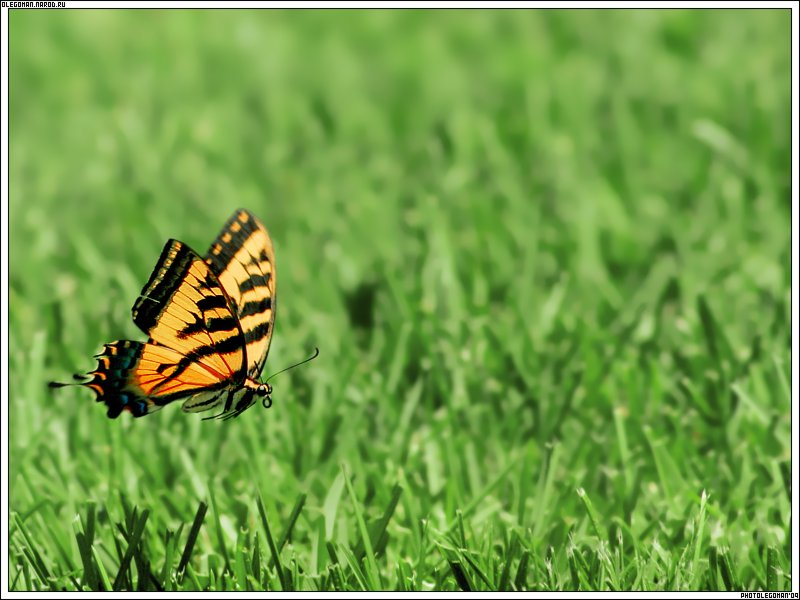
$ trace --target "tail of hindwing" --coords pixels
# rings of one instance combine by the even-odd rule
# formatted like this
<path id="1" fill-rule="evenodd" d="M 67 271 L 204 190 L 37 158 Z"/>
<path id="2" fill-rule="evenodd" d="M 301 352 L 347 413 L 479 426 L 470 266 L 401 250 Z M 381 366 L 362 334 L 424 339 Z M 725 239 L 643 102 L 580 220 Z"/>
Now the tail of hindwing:
<path id="1" fill-rule="evenodd" d="M 162 408 L 152 400 L 138 392 L 135 385 L 132 385 L 132 374 L 139 361 L 143 344 L 135 341 L 122 340 L 105 345 L 103 350 L 97 357 L 98 367 L 87 375 L 92 378 L 81 384 L 91 389 L 97 394 L 96 401 L 105 403 L 107 407 L 107 414 L 109 418 L 116 418 L 125 410 L 129 411 L 134 417 L 140 417 Z"/>

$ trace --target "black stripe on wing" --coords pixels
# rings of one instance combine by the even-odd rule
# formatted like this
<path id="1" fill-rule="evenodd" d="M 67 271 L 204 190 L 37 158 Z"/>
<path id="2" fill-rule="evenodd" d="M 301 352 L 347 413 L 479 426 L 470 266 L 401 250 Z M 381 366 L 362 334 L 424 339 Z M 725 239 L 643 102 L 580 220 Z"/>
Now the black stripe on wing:
<path id="1" fill-rule="evenodd" d="M 156 325 L 160 316 L 175 290 L 179 287 L 186 277 L 196 254 L 187 246 L 171 238 L 166 244 L 148 281 L 134 305 L 132 311 L 134 323 L 147 333 Z"/>

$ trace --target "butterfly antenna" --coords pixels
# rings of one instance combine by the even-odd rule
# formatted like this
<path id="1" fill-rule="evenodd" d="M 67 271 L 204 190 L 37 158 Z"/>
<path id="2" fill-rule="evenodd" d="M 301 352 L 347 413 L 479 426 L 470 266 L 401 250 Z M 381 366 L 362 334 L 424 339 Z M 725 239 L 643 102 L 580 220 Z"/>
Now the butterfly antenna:
<path id="1" fill-rule="evenodd" d="M 270 380 L 277 375 L 296 367 L 306 363 L 318 357 L 319 353 L 319 348 L 315 346 L 315 351 L 313 355 L 306 359 L 302 361 L 281 370 L 273 374 L 266 379 L 263 383 L 267 383 Z"/>

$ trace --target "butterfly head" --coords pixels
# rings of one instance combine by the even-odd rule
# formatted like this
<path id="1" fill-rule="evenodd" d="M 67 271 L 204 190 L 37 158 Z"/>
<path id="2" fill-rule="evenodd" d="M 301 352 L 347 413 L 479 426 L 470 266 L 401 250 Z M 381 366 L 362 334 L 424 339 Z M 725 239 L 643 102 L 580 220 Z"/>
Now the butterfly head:
<path id="1" fill-rule="evenodd" d="M 266 408 L 270 408 L 272 405 L 271 392 L 272 394 L 272 386 L 267 383 L 260 383 L 256 389 L 256 395 L 262 399 L 262 405 Z"/>

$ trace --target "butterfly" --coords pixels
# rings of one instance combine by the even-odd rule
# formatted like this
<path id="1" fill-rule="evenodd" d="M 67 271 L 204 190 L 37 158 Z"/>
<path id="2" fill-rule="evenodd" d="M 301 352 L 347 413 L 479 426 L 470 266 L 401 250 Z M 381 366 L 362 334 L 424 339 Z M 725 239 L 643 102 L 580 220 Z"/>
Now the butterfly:
<path id="1" fill-rule="evenodd" d="M 108 418 L 116 418 L 125 410 L 137 418 L 152 413 L 177 400 L 184 400 L 182 408 L 187 412 L 199 412 L 218 408 L 222 411 L 213 417 L 226 419 L 237 417 L 260 398 L 265 407 L 271 406 L 272 387 L 258 379 L 268 356 L 275 320 L 276 298 L 276 277 L 273 245 L 267 230 L 251 211 L 240 209 L 231 216 L 203 259 L 187 245 L 173 238 L 167 242 L 153 271 L 132 309 L 133 322 L 150 337 L 147 342 L 121 340 L 106 344 L 97 358 L 97 368 L 86 375 L 74 376 L 80 383 L 68 384 L 52 382 L 51 387 L 70 385 L 84 386 L 95 392 L 97 401 L 106 403 Z"/>

